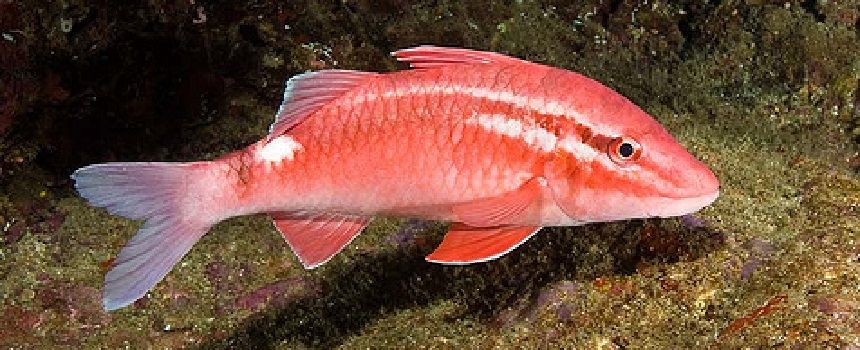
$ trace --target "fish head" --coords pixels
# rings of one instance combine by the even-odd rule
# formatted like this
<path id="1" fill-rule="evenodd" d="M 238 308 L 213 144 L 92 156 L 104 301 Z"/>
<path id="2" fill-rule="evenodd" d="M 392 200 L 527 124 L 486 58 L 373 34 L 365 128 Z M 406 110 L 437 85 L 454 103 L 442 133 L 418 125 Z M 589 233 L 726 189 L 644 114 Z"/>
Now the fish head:
<path id="1" fill-rule="evenodd" d="M 572 219 L 582 222 L 594 222 L 620 220 L 636 218 L 679 216 L 694 212 L 712 203 L 719 195 L 719 181 L 709 167 L 694 157 L 652 117 L 628 100 L 607 88 L 614 96 L 600 100 L 600 105 L 590 109 L 586 118 L 567 118 L 575 121 L 579 120 L 577 135 L 567 136 L 561 144 L 559 157 L 548 166 L 547 176 L 557 204 Z"/>

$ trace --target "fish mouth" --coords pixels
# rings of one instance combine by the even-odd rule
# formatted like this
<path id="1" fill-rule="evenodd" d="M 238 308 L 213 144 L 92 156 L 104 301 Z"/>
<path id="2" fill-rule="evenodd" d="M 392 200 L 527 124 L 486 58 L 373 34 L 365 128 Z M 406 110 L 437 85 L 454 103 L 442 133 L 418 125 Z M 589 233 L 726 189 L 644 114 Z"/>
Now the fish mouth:
<path id="1" fill-rule="evenodd" d="M 720 191 L 718 190 L 702 195 L 689 197 L 675 198 L 670 197 L 654 198 L 648 202 L 648 206 L 653 209 L 648 212 L 648 217 L 659 217 L 663 218 L 679 216 L 689 214 L 698 211 L 714 202 L 719 197 Z"/>

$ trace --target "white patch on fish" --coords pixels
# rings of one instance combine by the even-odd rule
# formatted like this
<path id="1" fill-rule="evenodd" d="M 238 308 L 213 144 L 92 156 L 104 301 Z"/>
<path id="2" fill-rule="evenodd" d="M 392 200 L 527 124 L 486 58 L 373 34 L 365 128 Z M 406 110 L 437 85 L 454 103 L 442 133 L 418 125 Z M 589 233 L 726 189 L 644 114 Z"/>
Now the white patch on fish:
<path id="1" fill-rule="evenodd" d="M 295 153 L 303 149 L 302 145 L 289 135 L 281 135 L 269 142 L 260 149 L 258 154 L 261 159 L 271 162 L 280 162 L 285 159 L 290 160 L 294 160 Z"/>
<path id="2" fill-rule="evenodd" d="M 558 143 L 562 150 L 572 155 L 578 160 L 582 162 L 590 162 L 599 156 L 599 152 L 589 145 L 584 143 L 576 137 L 567 136 Z"/>
<path id="3" fill-rule="evenodd" d="M 522 140 L 530 146 L 544 152 L 551 152 L 555 150 L 557 141 L 557 137 L 551 132 L 539 126 L 526 126 L 520 121 L 516 119 L 512 119 L 502 114 L 476 114 L 466 120 L 466 124 L 478 125 L 485 130 L 508 137 Z"/>

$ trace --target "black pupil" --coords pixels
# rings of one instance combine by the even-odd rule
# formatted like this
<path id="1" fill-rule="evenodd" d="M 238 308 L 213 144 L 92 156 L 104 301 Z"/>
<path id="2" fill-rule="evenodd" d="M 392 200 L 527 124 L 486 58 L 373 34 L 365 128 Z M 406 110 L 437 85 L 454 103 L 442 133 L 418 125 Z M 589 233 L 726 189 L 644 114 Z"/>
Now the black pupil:
<path id="1" fill-rule="evenodd" d="M 620 156 L 624 158 L 628 158 L 632 156 L 634 152 L 634 148 L 632 144 L 625 142 L 620 145 L 618 149 L 619 153 Z"/>

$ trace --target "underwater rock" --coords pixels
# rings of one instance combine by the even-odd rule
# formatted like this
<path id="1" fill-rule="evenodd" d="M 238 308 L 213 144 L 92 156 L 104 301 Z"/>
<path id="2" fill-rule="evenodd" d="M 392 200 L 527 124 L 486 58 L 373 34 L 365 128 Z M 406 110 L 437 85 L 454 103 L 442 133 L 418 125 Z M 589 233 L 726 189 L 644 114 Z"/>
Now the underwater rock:
<path id="1" fill-rule="evenodd" d="M 386 242 L 394 245 L 402 249 L 415 243 L 416 237 L 419 233 L 425 232 L 431 227 L 431 223 L 429 221 L 417 219 L 409 219 L 404 223 L 394 232 L 386 237 Z"/>
<path id="2" fill-rule="evenodd" d="M 531 304 L 526 306 L 522 305 L 512 307 L 499 311 L 497 315 L 493 318 L 493 324 L 500 328 L 506 328 L 518 323 L 526 321 L 531 322 L 535 322 L 539 320 L 539 316 L 543 313 L 547 313 L 556 317 L 562 322 L 567 322 L 571 320 L 573 314 L 576 310 L 575 306 L 565 301 L 565 298 L 572 298 L 580 287 L 576 282 L 568 281 L 563 281 L 556 284 L 548 286 L 540 290 L 537 295 L 531 302 Z"/>
<path id="3" fill-rule="evenodd" d="M 741 268 L 740 275 L 741 280 L 747 281 L 758 268 L 762 262 L 758 257 L 753 256 L 753 257 L 747 260 Z"/>
<path id="4" fill-rule="evenodd" d="M 43 309 L 47 309 L 54 310 L 65 317 L 74 322 L 78 323 L 83 327 L 100 327 L 109 323 L 112 316 L 103 310 L 101 302 L 101 292 L 97 289 L 89 286 L 71 282 L 55 281 L 47 281 L 44 287 L 39 288 L 36 292 L 36 299 Z"/>
<path id="5" fill-rule="evenodd" d="M 282 306 L 294 300 L 320 293 L 320 287 L 314 280 L 301 276 L 286 279 L 266 285 L 241 296 L 234 301 L 233 306 L 240 309 L 255 310 L 269 306 Z"/>
<path id="6" fill-rule="evenodd" d="M 4 244 L 12 244 L 18 241 L 24 234 L 25 230 L 25 224 L 22 222 L 18 222 L 13 224 L 7 228 L 4 232 Z"/>
<path id="7" fill-rule="evenodd" d="M 697 229 L 705 227 L 707 223 L 704 219 L 700 218 L 693 214 L 688 214 L 680 217 L 680 221 L 686 228 L 691 229 Z"/>
<path id="8" fill-rule="evenodd" d="M 750 251 L 750 256 L 743 264 L 740 271 L 740 279 L 744 281 L 748 281 L 756 270 L 765 262 L 766 262 L 776 249 L 770 241 L 755 237 L 746 244 L 747 249 Z"/>
<path id="9" fill-rule="evenodd" d="M 859 310 L 860 310 L 860 303 L 851 300 L 841 295 L 833 295 L 831 296 L 824 296 L 812 299 L 811 303 L 819 312 L 827 314 L 833 314 L 853 312 Z"/>

